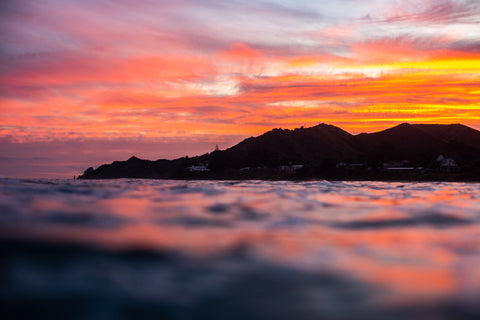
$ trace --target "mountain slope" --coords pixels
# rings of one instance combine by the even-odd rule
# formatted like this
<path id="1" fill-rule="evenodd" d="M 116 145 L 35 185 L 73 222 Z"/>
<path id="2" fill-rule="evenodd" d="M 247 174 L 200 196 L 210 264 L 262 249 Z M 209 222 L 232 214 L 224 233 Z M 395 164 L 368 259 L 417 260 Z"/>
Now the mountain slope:
<path id="1" fill-rule="evenodd" d="M 369 158 L 375 158 L 382 161 L 409 160 L 421 164 L 425 164 L 440 154 L 454 158 L 460 162 L 467 162 L 471 159 L 478 159 L 480 148 L 480 132 L 471 128 L 461 125 L 450 125 L 412 124 L 404 123 L 394 127 L 380 132 L 368 134 L 361 134 L 355 137 L 357 147 L 363 148 L 366 152 Z"/>
<path id="2" fill-rule="evenodd" d="M 454 143 L 463 144 L 470 147 L 474 148 L 478 148 L 480 145 L 480 132 L 474 129 L 464 125 L 458 124 L 445 125 L 425 124 L 417 124 L 412 126 L 414 126 L 447 143 Z"/>
<path id="3" fill-rule="evenodd" d="M 304 172 L 326 172 L 340 162 L 355 163 L 363 163 L 373 168 L 381 168 L 383 163 L 395 161 L 408 160 L 412 165 L 429 167 L 440 154 L 452 158 L 464 168 L 480 172 L 480 131 L 459 124 L 449 125 L 411 124 L 405 123 L 376 133 L 353 135 L 335 126 L 323 124 L 308 128 L 286 129 L 274 129 L 256 137 L 251 137 L 224 151 L 217 151 L 197 157 L 168 160 L 147 161 L 133 157 L 126 161 L 103 165 L 96 169 L 90 168 L 80 178 L 186 178 L 213 177 L 232 178 L 231 174 L 243 168 L 263 168 L 271 170 L 290 164 L 300 164 L 313 170 Z M 210 173 L 191 173 L 187 168 L 196 165 L 207 165 Z M 219 172 L 226 173 L 219 176 Z"/>
<path id="4" fill-rule="evenodd" d="M 291 163 L 300 163 L 307 164 L 325 159 L 347 159 L 356 157 L 361 153 L 355 147 L 352 140 L 353 136 L 345 131 L 332 125 L 321 124 L 314 127 L 308 128 L 300 128 L 292 130 L 284 129 L 274 129 L 258 137 L 253 138 L 249 138 L 230 148 L 225 151 L 225 156 L 234 167 L 255 166 L 276 166 Z"/>

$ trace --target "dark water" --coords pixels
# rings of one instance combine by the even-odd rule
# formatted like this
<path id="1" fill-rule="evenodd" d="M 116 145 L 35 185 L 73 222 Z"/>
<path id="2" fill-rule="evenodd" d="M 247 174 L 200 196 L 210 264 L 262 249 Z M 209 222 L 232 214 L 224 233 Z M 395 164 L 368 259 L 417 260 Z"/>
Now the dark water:
<path id="1" fill-rule="evenodd" d="M 240 182 L 121 180 L 101 181 L 28 180 L 0 179 L 0 303 L 2 318 L 49 319 L 473 319 L 480 318 L 480 184 L 453 183 L 293 182 Z"/>

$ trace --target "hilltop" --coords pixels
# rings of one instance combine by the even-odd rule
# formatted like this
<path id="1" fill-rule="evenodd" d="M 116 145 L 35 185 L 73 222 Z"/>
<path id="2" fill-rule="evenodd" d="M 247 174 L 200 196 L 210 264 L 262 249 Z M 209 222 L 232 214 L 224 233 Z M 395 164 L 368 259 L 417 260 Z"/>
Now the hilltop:
<path id="1" fill-rule="evenodd" d="M 251 137 L 226 150 L 219 150 L 199 156 L 167 160 L 148 161 L 133 157 L 126 161 L 116 161 L 110 164 L 103 165 L 96 169 L 88 168 L 80 179 L 129 178 L 188 179 L 348 179 L 387 180 L 459 180 L 480 181 L 480 131 L 461 124 L 442 125 L 432 124 L 412 124 L 404 123 L 379 132 L 353 135 L 333 125 L 323 124 L 308 128 L 286 129 L 274 129 L 256 137 Z"/>

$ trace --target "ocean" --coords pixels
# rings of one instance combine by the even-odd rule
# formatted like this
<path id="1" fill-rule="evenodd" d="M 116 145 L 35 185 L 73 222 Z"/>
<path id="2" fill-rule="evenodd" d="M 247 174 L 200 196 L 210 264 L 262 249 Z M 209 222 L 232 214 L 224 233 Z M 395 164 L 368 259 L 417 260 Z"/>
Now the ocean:
<path id="1" fill-rule="evenodd" d="M 107 180 L 21 180 L 0 178 L 0 305 L 4 319 L 348 319 L 480 319 L 480 184 L 461 183 L 339 182 L 317 181 L 300 182 L 280 181 L 183 181 L 128 179 Z"/>

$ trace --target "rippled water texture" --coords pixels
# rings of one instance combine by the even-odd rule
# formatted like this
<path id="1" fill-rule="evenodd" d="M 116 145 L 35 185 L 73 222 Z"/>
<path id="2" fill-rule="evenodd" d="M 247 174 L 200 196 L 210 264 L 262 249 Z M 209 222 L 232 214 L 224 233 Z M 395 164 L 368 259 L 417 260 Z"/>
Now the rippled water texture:
<path id="1" fill-rule="evenodd" d="M 0 302 L 7 315 L 19 318 L 78 319 L 336 319 L 472 319 L 480 317 L 480 184 L 457 183 L 297 182 L 240 182 L 130 180 L 91 181 L 30 180 L 0 179 L 0 219 L 1 281 Z"/>

